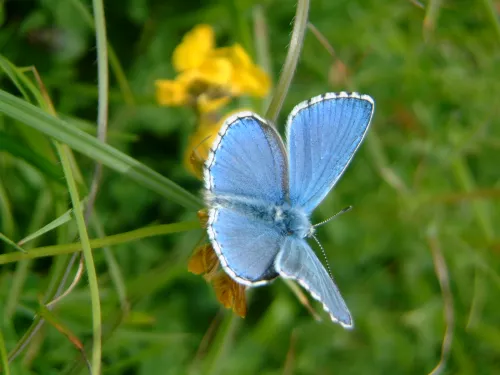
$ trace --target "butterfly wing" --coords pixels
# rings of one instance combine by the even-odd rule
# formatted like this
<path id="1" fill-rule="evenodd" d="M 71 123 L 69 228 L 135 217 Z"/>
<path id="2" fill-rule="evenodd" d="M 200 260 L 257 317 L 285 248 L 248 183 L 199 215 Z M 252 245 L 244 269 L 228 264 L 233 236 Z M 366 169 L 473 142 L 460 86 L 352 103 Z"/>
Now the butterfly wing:
<path id="1" fill-rule="evenodd" d="M 276 229 L 262 221 L 255 218 L 259 210 L 265 211 L 267 207 L 283 204 L 288 192 L 287 167 L 283 142 L 276 131 L 262 119 L 250 112 L 243 112 L 228 119 L 222 127 L 209 155 L 205 167 L 205 182 L 207 203 L 211 208 L 209 212 L 208 233 L 211 242 L 225 271 L 235 280 L 246 285 L 254 285 L 263 284 L 275 278 L 277 274 L 274 268 L 274 261 L 281 247 L 283 239 Z"/>
<path id="2" fill-rule="evenodd" d="M 261 200 L 270 204 L 279 204 L 283 202 L 288 190 L 287 165 L 285 157 L 285 149 L 282 141 L 276 130 L 255 114 L 248 112 L 242 112 L 229 118 L 222 127 L 212 147 L 205 165 L 204 177 L 206 190 L 209 194 L 217 196 L 234 196 Z"/>
<path id="3" fill-rule="evenodd" d="M 292 204 L 303 208 L 307 213 L 311 213 L 314 209 L 325 197 L 338 180 L 346 168 L 365 135 L 372 117 L 374 108 L 374 101 L 368 96 L 354 93 L 350 94 L 344 93 L 336 94 L 330 93 L 310 99 L 297 105 L 288 118 L 287 127 L 288 155 L 290 175 L 289 179 L 290 191 L 290 200 Z"/>
<path id="4" fill-rule="evenodd" d="M 208 234 L 212 244 L 225 271 L 234 279 L 240 283 L 247 285 L 262 285 L 273 279 L 278 275 L 274 267 L 274 262 L 284 240 L 283 236 L 265 222 L 260 221 L 234 210 L 225 208 L 215 208 L 210 210 L 208 225 Z"/>
<path id="5" fill-rule="evenodd" d="M 292 237 L 287 237 L 276 259 L 275 266 L 276 270 L 282 277 L 295 280 L 307 290 L 317 300 L 321 302 L 333 321 L 337 322 L 346 328 L 353 328 L 353 323 L 351 315 L 338 289 L 330 276 L 305 240 Z"/>

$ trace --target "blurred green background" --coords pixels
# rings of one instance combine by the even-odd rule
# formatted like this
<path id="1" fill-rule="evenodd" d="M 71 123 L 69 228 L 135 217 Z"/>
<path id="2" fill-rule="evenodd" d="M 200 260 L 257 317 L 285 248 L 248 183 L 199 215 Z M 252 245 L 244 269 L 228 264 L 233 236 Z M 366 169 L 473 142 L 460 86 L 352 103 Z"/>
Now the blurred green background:
<path id="1" fill-rule="evenodd" d="M 318 235 L 326 251 L 335 279 L 353 315 L 356 328 L 349 332 L 330 322 L 317 304 L 312 304 L 325 320 L 318 324 L 282 280 L 250 292 L 247 318 L 241 319 L 219 305 L 212 289 L 202 278 L 186 272 L 188 258 L 204 234 L 201 229 L 133 241 L 94 252 L 103 318 L 103 374 L 429 374 L 443 360 L 437 374 L 500 374 L 500 244 L 497 237 L 500 158 L 500 29 L 497 12 L 499 1 L 311 0 L 309 19 L 335 50 L 334 58 L 311 31 L 306 34 L 299 66 L 280 115 L 280 128 L 296 103 L 325 92 L 347 90 L 370 94 L 377 104 L 370 134 L 341 181 L 314 214 L 315 223 L 352 204 L 355 209 L 320 229 Z M 108 143 L 198 195 L 202 184 L 183 167 L 183 153 L 197 120 L 190 109 L 161 107 L 156 104 L 154 80 L 175 77 L 170 57 L 184 34 L 200 22 L 213 26 L 219 46 L 240 42 L 259 64 L 256 45 L 268 42 L 272 81 L 276 83 L 287 52 L 296 2 L 281 0 L 206 0 L 184 1 L 128 0 L 104 2 L 108 39 L 125 74 L 121 83 L 111 70 Z M 98 95 L 95 34 L 85 15 L 93 10 L 88 0 L 0 0 L 1 90 L 21 96 L 5 66 L 36 67 L 60 117 L 91 134 L 95 134 Z M 37 158 L 44 152 L 53 153 L 47 137 L 23 124 L 20 118 L 0 116 L 0 232 L 15 242 L 49 223 L 71 207 L 59 159 Z M 85 274 L 75 289 L 55 307 L 48 322 L 29 342 L 29 346 L 9 365 L 11 374 L 72 374 L 88 372 L 71 337 L 84 344 L 90 359 L 93 332 L 88 278 Z M 0 265 L 0 367 L 32 325 L 34 317 L 65 266 L 69 254 Z M 196 213 L 147 189 L 106 167 L 96 203 L 90 237 L 116 234 L 154 224 L 164 224 L 196 219 Z M 36 246 L 64 244 L 78 240 L 74 220 L 36 239 Z M 94 160 L 74 153 L 87 185 L 94 171 Z M 232 102 L 232 108 L 251 105 L 263 115 L 261 103 L 243 98 Z M 254 33 L 256 18 L 264 21 L 268 34 Z M 0 255 L 17 251 L 0 241 Z"/>

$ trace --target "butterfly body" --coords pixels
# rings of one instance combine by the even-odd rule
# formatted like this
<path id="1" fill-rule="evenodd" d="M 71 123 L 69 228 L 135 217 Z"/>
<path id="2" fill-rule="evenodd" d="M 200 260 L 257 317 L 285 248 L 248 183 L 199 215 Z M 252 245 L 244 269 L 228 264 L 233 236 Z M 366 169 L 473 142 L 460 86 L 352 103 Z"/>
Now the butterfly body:
<path id="1" fill-rule="evenodd" d="M 311 224 L 309 216 L 304 210 L 299 207 L 293 207 L 288 202 L 278 205 L 270 205 L 265 201 L 243 197 L 234 196 L 210 197 L 206 196 L 205 200 L 211 208 L 216 207 L 230 209 L 242 214 L 251 219 L 258 221 L 275 228 L 283 236 L 294 236 L 298 238 L 310 237 L 314 232 L 314 228 Z"/>
<path id="2" fill-rule="evenodd" d="M 372 99 L 365 95 L 341 93 L 335 94 L 331 93 L 316 97 L 297 105 L 288 118 L 287 131 L 287 148 L 274 127 L 252 112 L 242 112 L 226 120 L 213 145 L 205 165 L 204 175 L 205 185 L 205 199 L 209 209 L 207 228 L 210 241 L 225 271 L 237 282 L 250 286 L 264 285 L 278 276 L 295 280 L 320 301 L 332 320 L 349 329 L 353 325 L 350 313 L 334 282 L 306 241 L 315 232 L 309 218 L 314 209 L 325 197 L 341 176 L 364 137 L 373 114 L 374 104 Z"/>

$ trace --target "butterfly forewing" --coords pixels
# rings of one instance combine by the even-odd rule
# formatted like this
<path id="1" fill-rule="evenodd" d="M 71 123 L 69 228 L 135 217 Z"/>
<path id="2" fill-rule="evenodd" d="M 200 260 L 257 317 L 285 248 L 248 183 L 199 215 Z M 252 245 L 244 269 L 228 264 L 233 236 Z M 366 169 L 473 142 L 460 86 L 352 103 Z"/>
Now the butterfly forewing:
<path id="1" fill-rule="evenodd" d="M 285 150 L 281 139 L 275 130 L 256 115 L 250 112 L 243 112 L 228 119 L 220 130 L 217 138 L 213 145 L 205 166 L 205 187 L 210 194 L 221 196 L 235 196 L 254 199 L 259 199 L 270 204 L 282 204 L 288 191 L 287 164 L 285 156 Z"/>
<path id="2" fill-rule="evenodd" d="M 356 94 L 339 93 L 322 95 L 297 105 L 288 118 L 287 131 L 289 170 L 290 200 L 292 204 L 303 208 L 307 213 L 311 213 L 325 197 L 338 180 L 346 168 L 365 135 L 371 119 L 374 107 L 373 101 L 369 96 Z"/>

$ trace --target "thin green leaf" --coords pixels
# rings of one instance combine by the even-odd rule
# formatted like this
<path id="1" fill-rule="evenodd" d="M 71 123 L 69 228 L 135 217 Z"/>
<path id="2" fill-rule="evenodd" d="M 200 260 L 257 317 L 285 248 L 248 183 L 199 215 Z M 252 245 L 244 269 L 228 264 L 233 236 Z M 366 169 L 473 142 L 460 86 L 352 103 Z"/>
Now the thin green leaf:
<path id="1" fill-rule="evenodd" d="M 126 75 L 114 50 L 110 43 L 108 43 L 107 47 L 109 55 L 109 63 L 114 74 L 119 87 L 124 99 L 125 103 L 131 106 L 135 106 L 135 99 L 127 79 Z M 76 7 L 81 14 L 83 19 L 86 21 L 90 28 L 94 29 L 95 22 L 91 14 L 81 1 L 75 0 L 70 0 L 72 4 Z"/>
<path id="2" fill-rule="evenodd" d="M 76 183 L 74 179 L 69 157 L 68 158 L 69 151 L 65 145 L 61 145 L 56 143 L 56 144 L 67 183 L 69 192 L 74 210 L 75 217 L 78 229 L 82 250 L 83 251 L 88 278 L 91 300 L 91 304 L 93 328 L 92 332 L 93 336 L 92 357 L 92 374 L 101 374 L 101 358 L 102 354 L 101 343 L 102 330 L 101 321 L 101 312 L 97 274 L 95 268 L 93 256 L 87 231 Z"/>
<path id="3" fill-rule="evenodd" d="M 276 122 L 294 75 L 300 56 L 305 35 L 307 29 L 309 9 L 309 0 L 299 0 L 297 6 L 293 30 L 285 62 L 284 62 L 281 74 L 271 101 L 266 114 L 266 118 L 270 120 L 273 124 Z"/>
<path id="4" fill-rule="evenodd" d="M 1 362 L 0 372 L 1 372 L 6 375 L 10 375 L 10 371 L 9 367 L 7 354 L 4 337 L 3 338 L 2 330 L 0 330 L 0 364 Z"/>
<path id="5" fill-rule="evenodd" d="M 129 242 L 149 237 L 171 234 L 196 229 L 200 229 L 200 225 L 198 221 L 189 221 L 176 223 L 152 226 L 110 236 L 100 239 L 96 239 L 90 240 L 90 245 L 92 249 L 98 249 L 107 246 L 115 245 Z M 33 259 L 77 252 L 82 250 L 82 246 L 80 243 L 66 244 L 42 247 L 32 249 L 25 254 L 17 253 L 0 254 L 0 265 L 19 261 L 25 259 Z"/>
<path id="6" fill-rule="evenodd" d="M 6 191 L 0 179 L 0 213 L 2 220 L 2 224 L 1 228 L 3 232 L 10 236 L 14 234 L 15 228 L 15 223 L 11 208 L 11 205 Z"/>
<path id="7" fill-rule="evenodd" d="M 28 101 L 29 97 L 23 86 L 19 80 L 16 67 L 8 60 L 1 55 L 0 56 L 0 67 L 9 78 L 19 90 L 24 98 Z"/>
<path id="8" fill-rule="evenodd" d="M 0 240 L 4 241 L 6 243 L 10 246 L 19 251 L 22 253 L 26 254 L 28 252 L 19 246 L 17 244 L 2 233 L 0 231 Z"/>
<path id="9" fill-rule="evenodd" d="M 46 225 L 35 232 L 27 236 L 18 242 L 18 245 L 22 245 L 29 242 L 58 227 L 72 220 L 73 216 L 73 209 L 69 209 L 65 213 Z M 85 199 L 80 202 L 83 207 L 85 204 Z"/>

